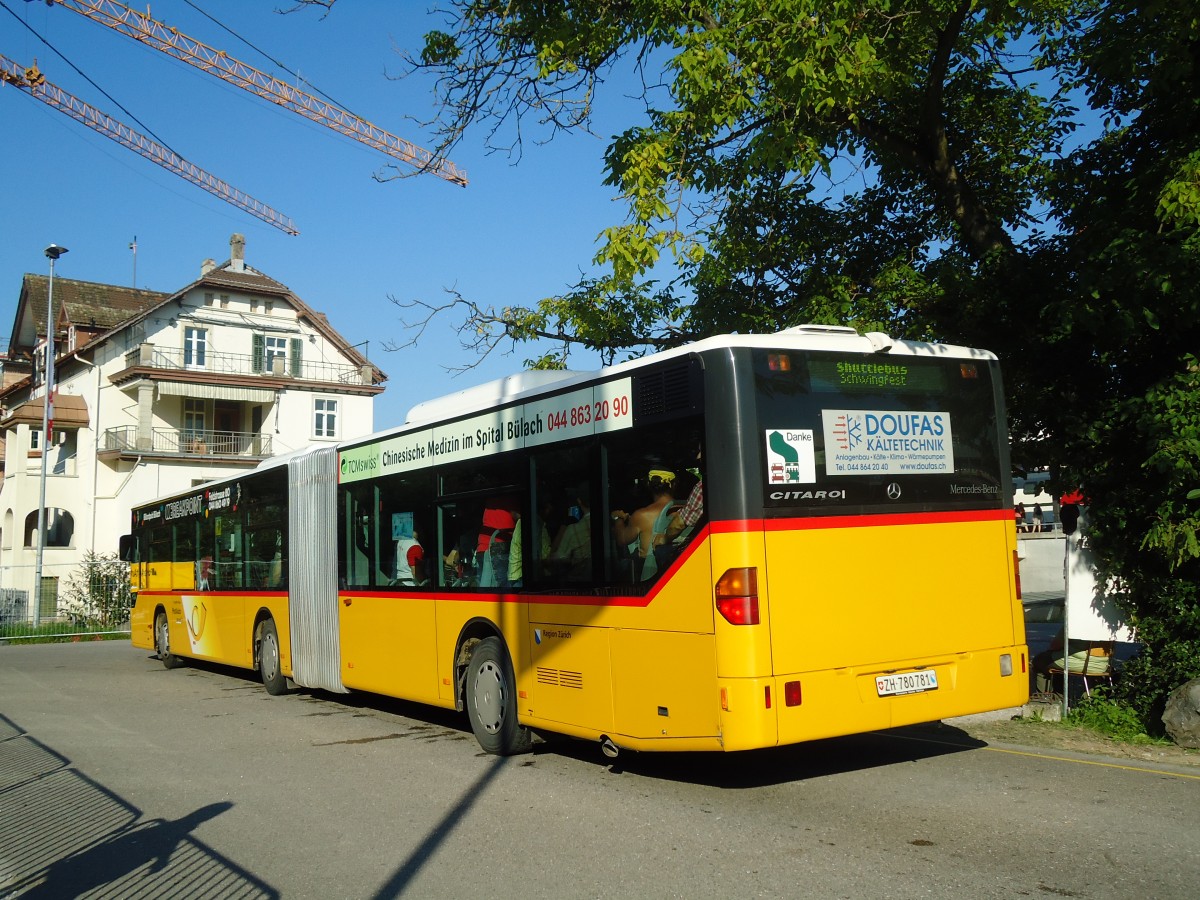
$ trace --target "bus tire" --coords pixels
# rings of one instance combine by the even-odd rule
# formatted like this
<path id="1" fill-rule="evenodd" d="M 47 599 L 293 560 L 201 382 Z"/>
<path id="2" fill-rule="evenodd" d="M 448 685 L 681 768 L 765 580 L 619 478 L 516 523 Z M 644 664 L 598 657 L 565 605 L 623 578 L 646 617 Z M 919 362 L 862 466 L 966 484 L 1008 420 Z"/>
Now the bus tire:
<path id="1" fill-rule="evenodd" d="M 258 630 L 258 666 L 261 677 L 268 694 L 278 696 L 287 692 L 287 680 L 281 670 L 281 662 L 280 643 L 273 619 L 267 618 L 260 623 Z"/>
<path id="2" fill-rule="evenodd" d="M 508 655 L 500 639 L 493 636 L 482 640 L 473 647 L 467 666 L 465 706 L 472 729 L 482 749 L 488 753 L 505 756 L 526 752 L 532 745 L 532 734 L 519 724 L 517 715 L 515 683 Z"/>
<path id="3" fill-rule="evenodd" d="M 161 610 L 156 614 L 154 631 L 157 656 L 166 669 L 178 668 L 184 664 L 184 659 L 170 652 L 168 619 L 165 612 Z"/>

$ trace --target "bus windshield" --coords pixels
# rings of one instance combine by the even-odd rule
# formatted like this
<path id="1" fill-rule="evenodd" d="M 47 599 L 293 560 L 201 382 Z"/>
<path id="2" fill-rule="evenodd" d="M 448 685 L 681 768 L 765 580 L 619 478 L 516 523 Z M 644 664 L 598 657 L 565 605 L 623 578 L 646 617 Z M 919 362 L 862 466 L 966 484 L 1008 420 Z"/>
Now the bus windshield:
<path id="1" fill-rule="evenodd" d="M 1000 433 L 1003 429 L 995 364 L 989 360 L 908 356 L 850 357 L 837 353 L 755 350 L 754 373 L 765 477 L 763 503 L 767 515 L 789 515 L 801 510 L 807 515 L 996 508 L 1004 504 Z"/>

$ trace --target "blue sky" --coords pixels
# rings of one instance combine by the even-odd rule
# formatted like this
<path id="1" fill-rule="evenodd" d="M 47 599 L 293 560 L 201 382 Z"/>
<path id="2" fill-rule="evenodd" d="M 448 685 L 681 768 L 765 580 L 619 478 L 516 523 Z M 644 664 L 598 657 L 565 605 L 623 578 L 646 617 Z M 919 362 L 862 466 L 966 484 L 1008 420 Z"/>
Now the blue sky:
<path id="1" fill-rule="evenodd" d="M 398 425 L 412 404 L 518 370 L 534 348 L 493 356 L 472 371 L 456 376 L 445 369 L 474 361 L 453 328 L 462 318 L 442 316 L 428 329 L 415 349 L 385 353 L 384 343 L 406 341 L 402 312 L 387 299 L 442 301 L 449 286 L 480 302 L 526 306 L 573 283 L 594 254 L 599 229 L 622 221 L 624 207 L 602 182 L 602 153 L 617 124 L 599 125 L 599 136 L 560 136 L 544 146 L 528 141 L 521 163 L 484 151 L 482 131 L 470 135 L 451 158 L 471 179 L 466 189 L 428 175 L 381 184 L 372 179 L 388 158 L 68 11 L 22 0 L 2 1 L 183 158 L 292 218 L 301 233 L 293 237 L 276 230 L 8 85 L 0 85 L 6 163 L 0 171 L 0 209 L 7 227 L 0 249 L 0 335 L 8 336 L 24 272 L 47 273 L 43 249 L 52 242 L 70 249 L 55 266 L 59 277 L 126 285 L 134 283 L 134 259 L 128 245 L 137 237 L 136 286 L 171 292 L 197 279 L 203 259 L 227 260 L 231 233 L 246 235 L 246 263 L 280 281 L 329 319 L 351 344 L 369 340 L 368 356 L 389 375 L 388 388 L 376 403 L 375 428 Z M 286 0 L 194 0 L 198 6 L 358 115 L 422 147 L 432 142 L 418 123 L 433 116 L 432 81 L 419 76 L 395 82 L 384 75 L 401 69 L 395 47 L 419 50 L 422 35 L 437 25 L 423 2 L 343 1 L 323 20 L 316 9 L 278 15 Z M 144 130 L 4 10 L 0 8 L 0 53 L 25 66 L 36 62 L 50 82 L 129 125 Z M 152 16 L 277 77 L 292 80 L 180 0 L 155 0 Z M 600 111 L 628 115 L 616 88 Z M 572 368 L 595 368 L 598 358 L 584 353 L 572 358 Z"/>

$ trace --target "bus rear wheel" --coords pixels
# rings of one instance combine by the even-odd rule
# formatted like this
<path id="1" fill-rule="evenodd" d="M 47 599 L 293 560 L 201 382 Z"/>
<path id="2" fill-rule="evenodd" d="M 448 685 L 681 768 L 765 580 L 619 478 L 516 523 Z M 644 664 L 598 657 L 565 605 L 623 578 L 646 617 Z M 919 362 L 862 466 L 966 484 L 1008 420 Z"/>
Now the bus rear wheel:
<path id="1" fill-rule="evenodd" d="M 280 659 L 280 645 L 276 627 L 272 619 L 267 618 L 259 624 L 257 641 L 259 669 L 262 681 L 268 693 L 272 695 L 280 695 L 285 693 L 287 689 L 286 677 L 282 674 Z"/>
<path id="2" fill-rule="evenodd" d="M 156 614 L 154 631 L 155 637 L 155 646 L 158 658 L 163 664 L 165 668 L 170 669 L 178 668 L 184 664 L 184 660 L 170 652 L 168 619 L 164 611 L 160 611 Z"/>
<path id="3" fill-rule="evenodd" d="M 500 639 L 493 636 L 482 640 L 473 648 L 467 666 L 465 704 L 472 729 L 482 749 L 488 753 L 505 756 L 528 751 L 532 745 L 532 734 L 518 723 L 514 678 L 508 656 Z"/>

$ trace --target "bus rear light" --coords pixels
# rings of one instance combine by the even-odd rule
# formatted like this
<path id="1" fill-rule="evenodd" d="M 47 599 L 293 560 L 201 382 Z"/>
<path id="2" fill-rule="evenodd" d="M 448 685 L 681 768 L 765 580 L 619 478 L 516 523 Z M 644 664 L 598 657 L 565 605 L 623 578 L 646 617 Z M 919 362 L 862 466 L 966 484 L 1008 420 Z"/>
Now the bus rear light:
<path id="1" fill-rule="evenodd" d="M 1018 601 L 1022 600 L 1022 594 L 1020 572 L 1020 561 L 1018 551 L 1014 549 L 1013 554 L 1013 559 L 1015 583 L 1016 595 Z"/>
<path id="2" fill-rule="evenodd" d="M 728 696 L 728 690 L 723 686 L 720 690 L 720 705 L 722 710 L 726 712 L 730 711 Z"/>
<path id="3" fill-rule="evenodd" d="M 760 623 L 757 586 L 757 569 L 753 567 L 728 569 L 717 582 L 714 593 L 717 609 L 725 620 L 734 625 L 755 625 Z"/>
<path id="4" fill-rule="evenodd" d="M 1013 664 L 1011 654 L 1006 653 L 1000 655 L 1000 672 L 1002 677 L 1012 676 L 1013 672 Z"/>
<path id="5" fill-rule="evenodd" d="M 770 685 L 766 685 L 764 691 L 764 701 L 766 709 L 772 709 L 772 702 L 771 689 Z"/>
<path id="6" fill-rule="evenodd" d="M 802 695 L 801 682 L 797 681 L 789 681 L 784 683 L 784 690 L 785 706 L 792 707 L 801 705 L 802 701 Z"/>

